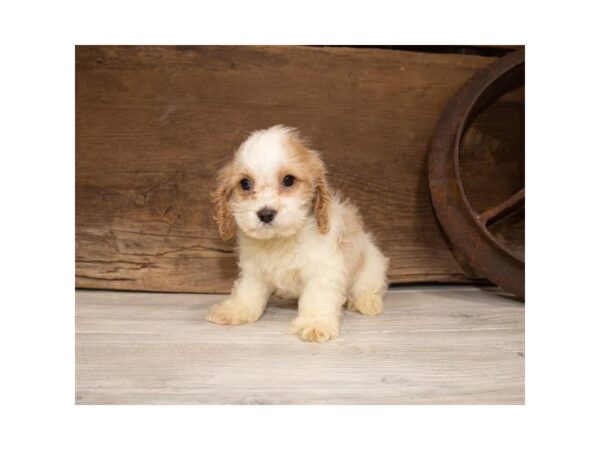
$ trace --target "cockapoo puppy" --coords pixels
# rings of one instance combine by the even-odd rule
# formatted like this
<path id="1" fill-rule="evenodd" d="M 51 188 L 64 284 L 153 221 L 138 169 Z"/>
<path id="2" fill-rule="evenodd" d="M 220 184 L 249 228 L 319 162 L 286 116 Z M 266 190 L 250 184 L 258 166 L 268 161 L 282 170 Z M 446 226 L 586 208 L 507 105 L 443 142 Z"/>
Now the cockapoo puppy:
<path id="1" fill-rule="evenodd" d="M 240 273 L 229 297 L 211 308 L 206 320 L 219 324 L 232 325 L 256 322 L 261 316 L 271 295 L 298 300 L 298 315 L 292 322 L 290 331 L 306 341 L 324 342 L 339 335 L 343 305 L 366 315 L 380 314 L 383 309 L 382 297 L 387 287 L 386 275 L 388 260 L 375 245 L 372 236 L 365 231 L 357 208 L 330 190 L 326 178 L 326 168 L 318 153 L 310 149 L 294 129 L 278 125 L 265 130 L 253 132 L 235 153 L 233 160 L 220 171 L 217 178 L 218 186 L 212 196 L 216 206 L 216 219 L 221 237 L 227 241 L 237 235 Z"/>

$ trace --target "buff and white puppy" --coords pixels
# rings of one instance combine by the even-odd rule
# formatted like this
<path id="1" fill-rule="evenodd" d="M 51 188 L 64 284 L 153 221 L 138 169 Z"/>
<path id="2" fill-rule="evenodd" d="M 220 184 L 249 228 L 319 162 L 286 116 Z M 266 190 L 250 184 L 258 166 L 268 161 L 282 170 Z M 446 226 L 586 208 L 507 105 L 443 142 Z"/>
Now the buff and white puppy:
<path id="1" fill-rule="evenodd" d="M 218 186 L 213 195 L 219 232 L 224 241 L 237 236 L 240 274 L 229 297 L 211 308 L 206 320 L 219 324 L 232 325 L 256 322 L 261 316 L 271 295 L 298 300 L 298 314 L 289 330 L 307 341 L 324 342 L 339 335 L 342 307 L 368 315 L 380 314 L 383 309 L 382 297 L 387 287 L 386 275 L 388 260 L 375 245 L 370 234 L 365 231 L 358 211 L 348 200 L 344 201 L 328 187 L 325 166 L 317 152 L 309 148 L 294 129 L 279 125 L 252 133 L 236 152 L 233 159 L 218 174 Z"/>

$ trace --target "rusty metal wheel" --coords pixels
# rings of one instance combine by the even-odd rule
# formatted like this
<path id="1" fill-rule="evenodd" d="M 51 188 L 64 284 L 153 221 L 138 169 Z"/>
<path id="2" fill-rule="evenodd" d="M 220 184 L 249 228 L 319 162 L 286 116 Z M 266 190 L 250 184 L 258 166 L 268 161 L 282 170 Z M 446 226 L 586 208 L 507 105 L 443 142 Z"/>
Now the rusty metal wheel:
<path id="1" fill-rule="evenodd" d="M 459 160 L 461 142 L 468 127 L 479 112 L 506 93 L 524 84 L 525 68 L 525 59 L 524 50 L 507 55 L 480 72 L 464 85 L 446 107 L 437 124 L 430 146 L 428 164 L 430 193 L 437 218 L 454 248 L 472 268 L 507 291 L 525 299 L 525 262 L 490 233 L 488 227 L 525 204 L 525 191 L 524 187 L 506 200 L 484 212 L 479 214 L 472 208 L 465 193 L 461 179 Z"/>

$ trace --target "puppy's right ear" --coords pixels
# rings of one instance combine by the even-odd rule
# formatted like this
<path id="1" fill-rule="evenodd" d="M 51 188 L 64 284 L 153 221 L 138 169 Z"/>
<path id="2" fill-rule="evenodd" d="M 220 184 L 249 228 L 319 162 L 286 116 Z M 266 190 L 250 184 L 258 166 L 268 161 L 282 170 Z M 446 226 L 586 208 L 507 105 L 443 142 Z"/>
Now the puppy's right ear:
<path id="1" fill-rule="evenodd" d="M 231 212 L 229 204 L 229 200 L 231 195 L 231 188 L 230 181 L 231 167 L 230 164 L 221 169 L 217 176 L 217 187 L 211 194 L 211 200 L 215 205 L 215 213 L 214 218 L 217 224 L 220 237 L 225 241 L 232 239 L 235 235 L 235 221 Z"/>

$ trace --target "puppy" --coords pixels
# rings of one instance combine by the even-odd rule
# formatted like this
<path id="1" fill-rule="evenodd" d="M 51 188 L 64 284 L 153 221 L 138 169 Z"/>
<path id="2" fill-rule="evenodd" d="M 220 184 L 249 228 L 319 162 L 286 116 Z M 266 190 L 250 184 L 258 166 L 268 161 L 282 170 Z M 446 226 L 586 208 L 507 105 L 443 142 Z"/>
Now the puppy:
<path id="1" fill-rule="evenodd" d="M 212 195 L 216 208 L 215 218 L 221 238 L 228 241 L 237 235 L 240 273 L 229 297 L 211 308 L 206 319 L 217 324 L 234 325 L 255 322 L 260 318 L 271 295 L 298 300 L 298 315 L 291 324 L 290 331 L 306 341 L 324 342 L 339 335 L 343 304 L 349 309 L 368 315 L 380 314 L 383 309 L 382 297 L 386 289 L 388 260 L 375 245 L 372 236 L 365 231 L 357 208 L 332 191 L 327 184 L 325 165 L 316 151 L 309 149 L 296 130 L 279 125 L 265 130 L 256 131 L 239 147 L 232 160 L 218 173 L 216 190 Z"/>

